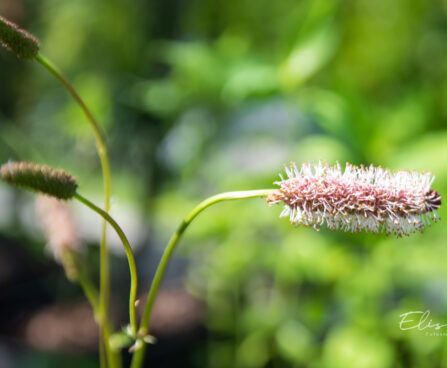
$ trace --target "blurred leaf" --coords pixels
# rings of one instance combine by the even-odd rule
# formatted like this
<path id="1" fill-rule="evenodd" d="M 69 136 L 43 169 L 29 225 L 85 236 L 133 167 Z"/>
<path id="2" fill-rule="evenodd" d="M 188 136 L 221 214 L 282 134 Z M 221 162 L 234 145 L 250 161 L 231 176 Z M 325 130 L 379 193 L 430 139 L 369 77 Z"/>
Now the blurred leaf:
<path id="1" fill-rule="evenodd" d="M 276 340 L 280 353 L 293 363 L 307 363 L 315 353 L 315 343 L 313 340 L 312 334 L 301 324 L 296 321 L 288 320 L 281 326 L 279 328 L 276 334 Z"/>
<path id="2" fill-rule="evenodd" d="M 349 121 L 349 108 L 348 103 L 344 97 L 333 91 L 314 87 L 302 87 L 297 93 L 298 103 L 303 106 L 304 110 L 309 111 L 312 116 L 315 117 L 315 123 L 327 134 L 338 136 L 346 136 L 350 128 Z"/>
<path id="3" fill-rule="evenodd" d="M 139 83 L 134 86 L 131 94 L 128 98 L 130 104 L 140 108 L 144 111 L 150 112 L 157 116 L 166 117 L 172 116 L 178 110 L 182 96 L 182 93 L 178 87 L 173 81 L 163 79 L 161 80 L 157 80 L 147 81 Z"/>
<path id="4" fill-rule="evenodd" d="M 436 179 L 434 183 L 434 188 L 440 188 L 447 189 L 447 161 L 443 158 L 447 157 L 447 132 L 441 131 L 441 132 L 425 134 L 403 146 L 399 146 L 399 150 L 388 156 L 386 161 L 391 168 L 396 169 L 400 168 L 409 170 L 428 171 L 436 175 Z"/>
<path id="5" fill-rule="evenodd" d="M 289 225 L 290 229 L 288 234 L 284 240 L 282 247 L 278 264 L 277 275 L 284 281 L 298 281 L 304 277 L 311 281 L 321 284 L 334 281 L 348 274 L 352 271 L 352 261 L 347 253 L 346 254 L 334 244 L 330 242 L 323 235 L 316 232 L 312 229 L 299 228 L 295 229 L 293 225 Z"/>
<path id="6" fill-rule="evenodd" d="M 84 46 L 90 33 L 91 28 L 85 24 L 81 25 L 78 20 L 87 18 L 92 12 L 95 4 L 91 1 L 82 0 L 70 3 L 62 3 L 50 0 L 47 6 L 48 11 L 44 12 L 44 18 L 46 25 L 45 33 L 40 37 L 44 53 L 49 55 L 56 60 L 59 66 L 64 69 L 76 62 L 81 50 Z"/>
<path id="7" fill-rule="evenodd" d="M 309 162 L 316 163 L 320 160 L 325 161 L 332 164 L 338 161 L 342 164 L 349 161 L 352 162 L 352 156 L 346 146 L 336 139 L 326 135 L 313 135 L 302 139 L 298 144 L 291 156 L 292 161 L 299 163 L 302 162 Z"/>
<path id="8" fill-rule="evenodd" d="M 385 368 L 393 366 L 393 352 L 388 344 L 380 335 L 370 333 L 352 328 L 341 328 L 333 331 L 329 337 L 325 344 L 323 356 L 323 368 L 376 368 L 378 367 Z"/>
<path id="9" fill-rule="evenodd" d="M 78 76 L 73 83 L 81 96 L 87 101 L 89 101 L 89 108 L 101 127 L 105 130 L 111 123 L 112 107 L 112 103 L 110 94 L 106 79 L 97 74 L 89 73 L 85 73 Z M 61 114 L 59 123 L 62 129 L 66 130 L 68 134 L 84 138 L 88 137 L 93 141 L 93 136 L 92 129 L 82 110 L 76 102 L 71 99 L 69 99 L 65 109 Z"/>
<path id="10" fill-rule="evenodd" d="M 430 98 L 426 93 L 413 93 L 398 100 L 396 104 L 391 105 L 378 115 L 374 135 L 370 141 L 372 154 L 380 160 L 393 153 L 394 150 L 412 139 L 422 133 L 427 126 L 429 118 L 432 108 Z"/>
<path id="11" fill-rule="evenodd" d="M 266 338 L 262 333 L 254 332 L 246 337 L 242 342 L 239 347 L 237 352 L 237 356 L 238 366 L 243 367 L 262 367 L 266 364 L 270 357 L 270 351 L 269 344 Z"/>
<path id="12" fill-rule="evenodd" d="M 216 93 L 222 84 L 222 79 L 224 75 L 225 71 L 219 59 L 210 46 L 204 43 L 195 42 L 172 42 L 164 45 L 163 49 L 164 51 L 161 56 L 174 68 L 173 72 L 175 77 L 178 78 L 179 85 L 182 89 L 184 93 L 197 93 L 202 95 L 206 93 Z"/>
<path id="13" fill-rule="evenodd" d="M 279 83 L 278 83 L 276 70 L 273 66 L 259 62 L 248 62 L 244 64 L 239 63 L 232 67 L 225 83 L 223 87 L 222 94 L 223 99 L 232 103 L 237 103 L 242 101 L 248 97 L 255 96 L 261 96 L 272 92 L 278 89 Z"/>
<path id="14" fill-rule="evenodd" d="M 296 45 L 281 66 L 280 71 L 282 84 L 287 88 L 291 89 L 300 85 L 310 78 L 322 68 L 331 58 L 334 54 L 338 41 L 338 35 L 337 30 L 332 22 L 328 22 L 303 39 L 299 39 Z"/>

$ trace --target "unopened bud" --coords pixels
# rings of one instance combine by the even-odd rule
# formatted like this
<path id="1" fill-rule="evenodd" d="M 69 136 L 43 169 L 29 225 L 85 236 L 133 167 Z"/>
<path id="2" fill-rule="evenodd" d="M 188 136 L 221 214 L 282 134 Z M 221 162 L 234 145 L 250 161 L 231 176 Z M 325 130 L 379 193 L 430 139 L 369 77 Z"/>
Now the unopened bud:
<path id="1" fill-rule="evenodd" d="M 3 180 L 13 185 L 19 186 L 29 190 L 33 190 L 50 195 L 60 199 L 69 199 L 73 197 L 76 192 L 77 186 L 75 179 L 69 174 L 61 170 L 57 170 L 47 166 L 26 162 L 9 162 L 1 166 L 1 175 Z"/>
<path id="2" fill-rule="evenodd" d="M 0 16 L 0 44 L 2 45 L 14 53 L 19 57 L 23 59 L 32 59 L 38 54 L 39 50 L 39 42 L 36 37 L 32 35 L 24 30 L 20 29 L 17 25 L 11 22 Z"/>

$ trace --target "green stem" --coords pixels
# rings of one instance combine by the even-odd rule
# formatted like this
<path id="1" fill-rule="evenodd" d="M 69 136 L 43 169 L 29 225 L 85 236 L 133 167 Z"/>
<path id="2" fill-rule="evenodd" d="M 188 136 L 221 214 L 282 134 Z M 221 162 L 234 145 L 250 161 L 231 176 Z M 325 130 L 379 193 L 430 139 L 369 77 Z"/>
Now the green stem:
<path id="1" fill-rule="evenodd" d="M 79 276 L 79 277 L 78 281 L 82 289 L 88 300 L 91 305 L 96 317 L 99 317 L 97 316 L 99 304 L 98 299 L 98 293 L 95 287 L 87 276 L 82 273 Z"/>
<path id="2" fill-rule="evenodd" d="M 122 229 L 110 215 L 105 211 L 98 207 L 90 201 L 78 193 L 73 196 L 82 203 L 100 215 L 113 227 L 120 239 L 124 247 L 127 258 L 129 265 L 131 281 L 129 304 L 130 323 L 132 328 L 133 335 L 136 336 L 137 326 L 137 322 L 135 309 L 135 305 L 137 293 L 137 274 L 136 265 L 132 250 L 130 245 Z"/>
<path id="3" fill-rule="evenodd" d="M 78 281 L 94 312 L 95 320 L 99 323 L 100 318 L 99 313 L 99 297 L 97 289 L 91 281 L 84 269 L 80 271 Z M 107 363 L 106 356 L 107 354 L 104 340 L 100 339 L 99 351 L 100 355 L 100 368 L 107 368 Z M 104 328 L 108 328 L 107 324 Z"/>
<path id="4" fill-rule="evenodd" d="M 89 301 L 92 308 L 94 310 L 95 318 L 98 322 L 99 316 L 99 299 L 98 292 L 94 285 L 91 281 L 89 277 L 85 274 L 84 270 L 79 276 L 78 281 L 84 293 Z M 100 355 L 102 355 L 102 359 L 100 361 L 101 367 L 107 368 L 106 360 L 104 355 L 107 354 L 106 342 L 102 339 L 100 342 Z M 104 326 L 104 330 L 106 331 L 105 335 L 110 336 L 111 332 L 111 328 L 107 320 Z M 115 355 L 110 351 L 114 355 L 111 357 L 109 357 L 110 365 L 117 364 L 118 360 L 117 361 Z"/>
<path id="5" fill-rule="evenodd" d="M 64 76 L 58 68 L 49 60 L 39 53 L 35 59 L 55 76 L 67 90 L 78 104 L 84 113 L 93 130 L 97 149 L 100 159 L 102 168 L 102 172 L 104 180 L 104 207 L 107 212 L 110 210 L 111 184 L 111 173 L 107 149 L 104 138 L 98 125 L 93 115 L 88 108 L 85 103 L 72 85 Z M 108 307 L 110 290 L 109 281 L 109 262 L 106 238 L 106 221 L 104 220 L 102 226 L 100 246 L 100 289 L 99 312 L 99 322 L 105 342 L 105 346 L 108 356 L 111 361 L 112 366 L 120 366 L 121 364 L 117 362 L 116 357 L 113 357 L 108 343 L 109 337 L 108 332 L 109 328 L 104 328 L 108 322 Z"/>
<path id="6" fill-rule="evenodd" d="M 173 252 L 182 235 L 191 222 L 204 210 L 210 206 L 216 203 L 228 200 L 232 200 L 259 197 L 265 197 L 272 192 L 272 188 L 263 190 L 240 191 L 223 193 L 210 197 L 199 204 L 186 216 L 168 242 L 157 269 L 149 292 L 139 330 L 138 336 L 143 337 L 149 333 L 149 322 L 152 309 L 159 287 L 165 271 Z M 131 368 L 139 368 L 143 362 L 146 346 L 144 343 L 135 353 L 132 360 Z"/>

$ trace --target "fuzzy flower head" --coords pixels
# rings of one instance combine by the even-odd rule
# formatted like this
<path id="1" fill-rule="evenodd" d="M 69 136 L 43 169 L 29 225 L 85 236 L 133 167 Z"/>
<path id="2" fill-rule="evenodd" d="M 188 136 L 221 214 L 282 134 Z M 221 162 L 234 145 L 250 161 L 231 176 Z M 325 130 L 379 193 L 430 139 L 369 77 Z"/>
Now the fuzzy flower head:
<path id="1" fill-rule="evenodd" d="M 338 162 L 334 167 L 320 161 L 317 165 L 303 164 L 300 169 L 294 164 L 285 168 L 287 179 L 280 175 L 281 181 L 275 182 L 280 188 L 269 195 L 267 199 L 269 204 L 284 202 L 284 209 L 280 217 L 288 216 L 292 224 L 308 226 L 312 226 L 317 229 L 324 224 L 331 230 L 339 230 L 349 232 L 394 233 L 398 236 L 407 235 L 416 231 L 422 231 L 433 222 L 437 222 L 439 217 L 436 211 L 441 206 L 441 196 L 430 188 L 434 178 L 429 172 L 422 173 L 402 170 L 395 172 L 379 167 L 357 167 L 347 163 L 343 173 Z"/>
<path id="2" fill-rule="evenodd" d="M 0 45 L 2 45 L 14 53 L 19 57 L 23 59 L 32 59 L 38 54 L 39 50 L 39 42 L 36 37 L 25 31 L 21 29 L 15 24 L 0 16 Z"/>
<path id="3" fill-rule="evenodd" d="M 69 173 L 46 166 L 28 162 L 9 162 L 1 166 L 0 171 L 2 179 L 10 184 L 53 196 L 60 199 L 70 199 L 75 195 L 77 187 L 76 180 Z"/>

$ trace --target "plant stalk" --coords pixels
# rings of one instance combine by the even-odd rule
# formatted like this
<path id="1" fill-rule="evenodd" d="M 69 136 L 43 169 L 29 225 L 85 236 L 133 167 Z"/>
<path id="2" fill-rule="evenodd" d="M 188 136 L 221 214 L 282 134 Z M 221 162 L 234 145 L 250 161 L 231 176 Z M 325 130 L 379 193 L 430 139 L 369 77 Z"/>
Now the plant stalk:
<path id="1" fill-rule="evenodd" d="M 95 314 L 95 318 L 97 318 L 99 303 L 98 293 L 95 287 L 87 276 L 83 274 L 85 272 L 83 271 L 79 276 L 78 282 L 87 298 Z"/>
<path id="2" fill-rule="evenodd" d="M 135 309 L 135 305 L 137 293 L 137 272 L 135 260 L 131 247 L 122 229 L 117 223 L 107 212 L 100 208 L 84 197 L 78 193 L 75 193 L 74 198 L 76 199 L 91 209 L 96 212 L 101 216 L 113 227 L 120 239 L 123 245 L 127 258 L 129 265 L 131 281 L 129 303 L 129 307 L 130 323 L 132 328 L 132 332 L 133 336 L 136 336 L 137 326 L 137 322 Z"/>
<path id="3" fill-rule="evenodd" d="M 107 149 L 103 135 L 93 115 L 73 86 L 55 65 L 41 54 L 36 54 L 35 59 L 58 79 L 71 95 L 78 104 L 84 113 L 93 130 L 98 154 L 100 158 L 104 183 L 104 205 L 105 211 L 109 212 L 110 208 L 111 186 L 111 172 Z M 108 325 L 108 310 L 110 290 L 109 279 L 109 258 L 107 249 L 106 232 L 106 221 L 104 220 L 102 225 L 100 245 L 100 292 L 98 309 L 100 326 L 108 358 L 112 367 L 118 367 L 122 365 L 113 355 L 110 349 L 109 342 L 110 333 Z"/>
<path id="4" fill-rule="evenodd" d="M 171 258 L 172 254 L 184 232 L 193 220 L 203 211 L 207 208 L 216 203 L 228 200 L 244 199 L 248 198 L 265 197 L 272 192 L 273 189 L 241 191 L 223 193 L 210 197 L 199 204 L 186 216 L 170 239 L 166 247 L 156 271 L 148 296 L 144 310 L 138 333 L 138 337 L 143 337 L 149 333 L 149 325 L 152 308 L 162 279 L 167 266 Z M 147 343 L 143 343 L 140 348 L 136 350 L 132 359 L 131 368 L 140 368 L 143 362 Z"/>

